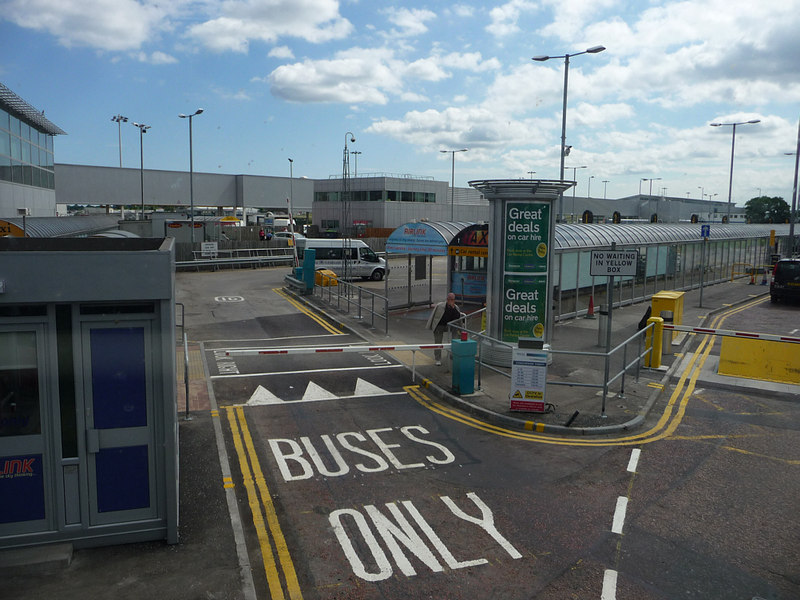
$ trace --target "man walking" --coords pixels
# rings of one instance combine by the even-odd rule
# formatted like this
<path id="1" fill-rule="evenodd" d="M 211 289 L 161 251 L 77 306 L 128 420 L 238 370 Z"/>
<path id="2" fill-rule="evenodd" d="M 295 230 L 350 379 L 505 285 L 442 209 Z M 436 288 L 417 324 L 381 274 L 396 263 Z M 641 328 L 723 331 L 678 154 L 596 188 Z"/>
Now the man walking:
<path id="1" fill-rule="evenodd" d="M 438 303 L 434 308 L 427 322 L 427 328 L 433 330 L 435 344 L 441 344 L 443 339 L 444 334 L 448 329 L 449 323 L 460 318 L 464 315 L 455 303 L 455 294 L 451 292 L 447 294 L 446 301 Z M 441 349 L 434 349 L 434 355 L 437 367 L 441 365 Z"/>

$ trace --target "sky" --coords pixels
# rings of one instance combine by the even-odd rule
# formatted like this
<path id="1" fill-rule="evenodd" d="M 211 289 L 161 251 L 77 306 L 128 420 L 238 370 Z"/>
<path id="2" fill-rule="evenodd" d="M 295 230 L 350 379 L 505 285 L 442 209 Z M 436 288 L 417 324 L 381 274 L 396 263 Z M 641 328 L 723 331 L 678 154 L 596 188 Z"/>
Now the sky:
<path id="1" fill-rule="evenodd" d="M 189 120 L 177 117 L 204 108 L 192 121 L 194 172 L 321 178 L 341 177 L 345 143 L 350 157 L 350 175 L 378 173 L 449 180 L 462 188 L 472 179 L 559 179 L 565 53 L 569 55 L 566 179 L 577 179 L 577 195 L 614 198 L 643 193 L 728 201 L 732 143 L 735 139 L 732 201 L 739 205 L 760 194 L 791 200 L 795 160 L 800 112 L 800 0 L 692 0 L 533 0 L 436 2 L 353 0 L 0 0 L 0 80 L 68 134 L 55 139 L 56 163 L 120 166 L 138 168 L 143 154 L 145 169 L 189 170 Z M 151 126 L 141 140 L 133 121 Z M 761 122 L 736 126 L 710 127 L 710 123 Z M 594 54 L 577 54 L 600 44 L 607 50 Z M 114 115 L 128 116 L 130 122 L 117 125 Z M 530 59 L 541 55 L 557 57 L 541 63 Z M 467 148 L 454 156 L 440 151 Z"/>

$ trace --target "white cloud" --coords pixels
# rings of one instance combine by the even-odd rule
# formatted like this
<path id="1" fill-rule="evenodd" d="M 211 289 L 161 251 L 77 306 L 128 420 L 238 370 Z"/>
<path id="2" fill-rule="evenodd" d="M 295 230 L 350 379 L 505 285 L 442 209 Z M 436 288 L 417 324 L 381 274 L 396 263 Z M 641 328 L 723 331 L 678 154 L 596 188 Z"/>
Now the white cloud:
<path id="1" fill-rule="evenodd" d="M 286 59 L 290 59 L 294 58 L 294 54 L 290 48 L 286 46 L 276 46 L 269 51 L 268 56 L 272 58 Z"/>
<path id="2" fill-rule="evenodd" d="M 335 0 L 228 0 L 222 3 L 219 17 L 191 26 L 188 31 L 188 35 L 210 49 L 216 51 L 247 52 L 251 40 L 274 44 L 279 38 L 294 37 L 313 43 L 321 43 L 345 37 L 353 30 L 353 25 L 339 14 L 339 3 Z"/>
<path id="3" fill-rule="evenodd" d="M 46 32 L 56 37 L 61 44 L 67 47 L 84 46 L 110 51 L 137 50 L 161 30 L 167 28 L 169 15 L 180 8 L 180 3 L 164 4 L 131 0 L 8 0 L 2 4 L 2 17 L 22 27 Z"/>
<path id="4" fill-rule="evenodd" d="M 479 72 L 499 68 L 499 62 L 495 58 L 484 61 L 479 53 L 433 55 L 409 61 L 397 57 L 394 49 L 384 48 L 353 48 L 336 54 L 333 59 L 317 60 L 306 59 L 301 63 L 278 66 L 268 77 L 273 95 L 295 102 L 328 102 L 386 104 L 394 97 L 407 101 L 426 99 L 427 95 L 418 86 L 418 82 L 437 82 L 452 77 L 451 70 L 458 69 Z M 411 82 L 415 83 L 413 91 L 404 88 Z"/>
<path id="5" fill-rule="evenodd" d="M 496 37 L 500 38 L 512 35 L 519 32 L 518 20 L 523 12 L 533 11 L 537 9 L 537 4 L 528 0 L 512 0 L 500 6 L 492 8 L 489 12 L 491 23 L 486 26 L 486 30 Z"/>
<path id="6" fill-rule="evenodd" d="M 393 7 L 386 10 L 390 22 L 400 29 L 394 32 L 390 35 L 411 36 L 421 35 L 429 30 L 424 22 L 436 19 L 436 14 L 429 10 L 425 9 L 418 9 L 396 8 Z"/>

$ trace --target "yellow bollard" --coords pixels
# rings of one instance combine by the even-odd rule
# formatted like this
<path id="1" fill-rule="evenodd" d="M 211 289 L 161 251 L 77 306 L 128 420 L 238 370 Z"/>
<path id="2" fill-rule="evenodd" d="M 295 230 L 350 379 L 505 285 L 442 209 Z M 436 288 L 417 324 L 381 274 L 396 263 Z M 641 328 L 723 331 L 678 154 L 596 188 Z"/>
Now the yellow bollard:
<path id="1" fill-rule="evenodd" d="M 656 369 L 661 366 L 663 337 L 663 326 L 664 320 L 660 317 L 650 317 L 647 322 L 648 326 L 652 323 L 656 324 L 653 328 L 647 330 L 646 339 L 646 349 L 651 350 L 645 356 L 645 366 Z"/>

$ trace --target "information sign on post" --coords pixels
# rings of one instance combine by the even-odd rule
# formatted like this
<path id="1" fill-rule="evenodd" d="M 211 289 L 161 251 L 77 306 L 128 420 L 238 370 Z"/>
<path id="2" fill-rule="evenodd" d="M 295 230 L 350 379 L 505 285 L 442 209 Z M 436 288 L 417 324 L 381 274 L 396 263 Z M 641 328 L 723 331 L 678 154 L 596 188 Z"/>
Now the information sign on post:
<path id="1" fill-rule="evenodd" d="M 702 238 L 706 238 L 710 237 L 710 225 L 706 224 L 707 225 L 701 225 L 701 236 Z"/>
<path id="2" fill-rule="evenodd" d="M 510 396 L 510 410 L 514 411 L 537 412 L 545 412 L 545 401 L 547 358 L 547 352 L 523 348 L 514 348 L 512 356 L 511 391 Z"/>
<path id="3" fill-rule="evenodd" d="M 638 250 L 617 251 L 614 250 L 610 251 L 591 251 L 590 276 L 635 276 L 638 262 Z"/>

